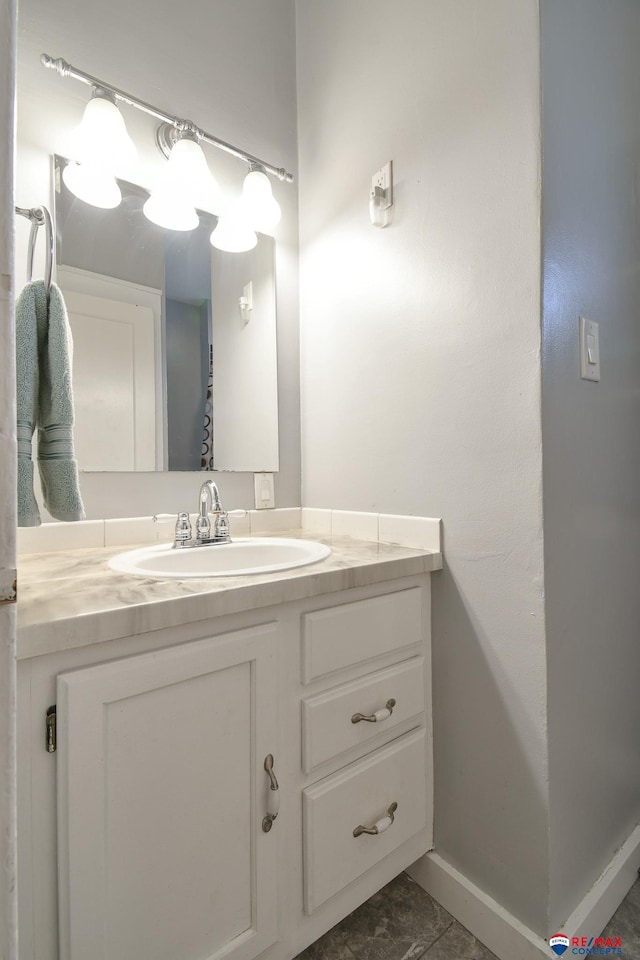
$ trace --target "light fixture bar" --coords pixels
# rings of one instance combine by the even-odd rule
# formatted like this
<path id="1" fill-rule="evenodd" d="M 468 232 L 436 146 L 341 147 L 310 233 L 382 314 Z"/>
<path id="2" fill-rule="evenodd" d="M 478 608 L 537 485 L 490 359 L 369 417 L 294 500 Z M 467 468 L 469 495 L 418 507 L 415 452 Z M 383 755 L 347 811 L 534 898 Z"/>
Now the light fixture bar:
<path id="1" fill-rule="evenodd" d="M 278 168 L 202 130 L 190 121 L 171 115 L 144 101 L 104 81 L 78 69 L 61 58 L 55 58 L 43 53 L 40 58 L 42 64 L 47 68 L 54 70 L 62 77 L 70 77 L 90 86 L 100 88 L 110 93 L 116 98 L 150 115 L 182 132 L 190 133 L 199 140 L 207 143 L 250 164 L 259 164 L 269 173 L 282 181 L 293 182 L 294 176 L 283 168 Z"/>

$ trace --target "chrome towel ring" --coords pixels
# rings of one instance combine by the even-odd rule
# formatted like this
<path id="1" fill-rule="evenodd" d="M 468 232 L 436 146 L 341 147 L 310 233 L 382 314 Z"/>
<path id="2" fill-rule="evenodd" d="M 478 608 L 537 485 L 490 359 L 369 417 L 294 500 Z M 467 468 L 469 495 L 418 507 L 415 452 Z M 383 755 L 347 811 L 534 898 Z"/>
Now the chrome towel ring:
<path id="1" fill-rule="evenodd" d="M 54 259 L 54 248 L 53 227 L 51 215 L 46 207 L 23 208 L 16 206 L 15 212 L 29 220 L 31 224 L 28 247 L 27 266 L 27 277 L 30 282 L 33 277 L 33 266 L 35 247 L 39 226 L 45 225 L 46 252 L 46 265 L 44 283 L 47 294 L 51 285 Z"/>

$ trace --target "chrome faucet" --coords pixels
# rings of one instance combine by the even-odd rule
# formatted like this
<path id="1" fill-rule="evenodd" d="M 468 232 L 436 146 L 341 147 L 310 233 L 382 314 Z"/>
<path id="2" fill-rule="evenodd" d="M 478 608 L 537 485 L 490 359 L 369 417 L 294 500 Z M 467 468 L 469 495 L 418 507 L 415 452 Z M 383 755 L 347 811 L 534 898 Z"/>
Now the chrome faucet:
<path id="1" fill-rule="evenodd" d="M 222 507 L 218 489 L 216 483 L 212 480 L 207 480 L 201 485 L 199 497 L 199 514 L 196 526 L 196 545 L 226 542 L 230 542 L 228 513 Z M 213 537 L 211 530 L 210 512 L 215 515 L 213 527 Z"/>
<path id="2" fill-rule="evenodd" d="M 219 492 L 216 483 L 212 480 L 208 480 L 201 484 L 199 496 L 199 513 L 196 524 L 196 537 L 193 537 L 189 514 L 179 512 L 175 530 L 174 548 L 182 549 L 205 545 L 231 542 L 229 531 L 229 516 L 222 506 Z M 209 516 L 211 512 L 214 516 L 213 527 Z"/>

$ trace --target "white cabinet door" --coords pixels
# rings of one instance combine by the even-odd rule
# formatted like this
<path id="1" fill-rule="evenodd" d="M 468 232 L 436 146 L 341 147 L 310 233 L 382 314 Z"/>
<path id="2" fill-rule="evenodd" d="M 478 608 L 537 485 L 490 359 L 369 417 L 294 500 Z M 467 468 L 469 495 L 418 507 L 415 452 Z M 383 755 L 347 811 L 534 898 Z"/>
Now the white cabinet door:
<path id="1" fill-rule="evenodd" d="M 270 784 L 263 766 L 266 754 L 274 754 L 277 773 L 277 624 L 260 626 L 58 675 L 58 832 L 60 927 L 60 960 L 250 960 L 277 940 L 277 819 L 269 834 L 261 830 Z"/>

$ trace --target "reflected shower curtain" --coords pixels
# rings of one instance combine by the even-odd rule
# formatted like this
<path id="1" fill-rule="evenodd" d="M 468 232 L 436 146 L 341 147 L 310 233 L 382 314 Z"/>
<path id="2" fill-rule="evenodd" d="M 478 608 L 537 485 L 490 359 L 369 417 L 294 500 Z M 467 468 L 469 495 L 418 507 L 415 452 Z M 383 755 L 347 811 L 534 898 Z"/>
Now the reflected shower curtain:
<path id="1" fill-rule="evenodd" d="M 204 423 L 201 458 L 201 471 L 214 470 L 213 455 L 213 419 L 212 398 L 213 376 L 213 345 L 209 343 L 209 370 L 208 383 L 204 409 Z"/>

